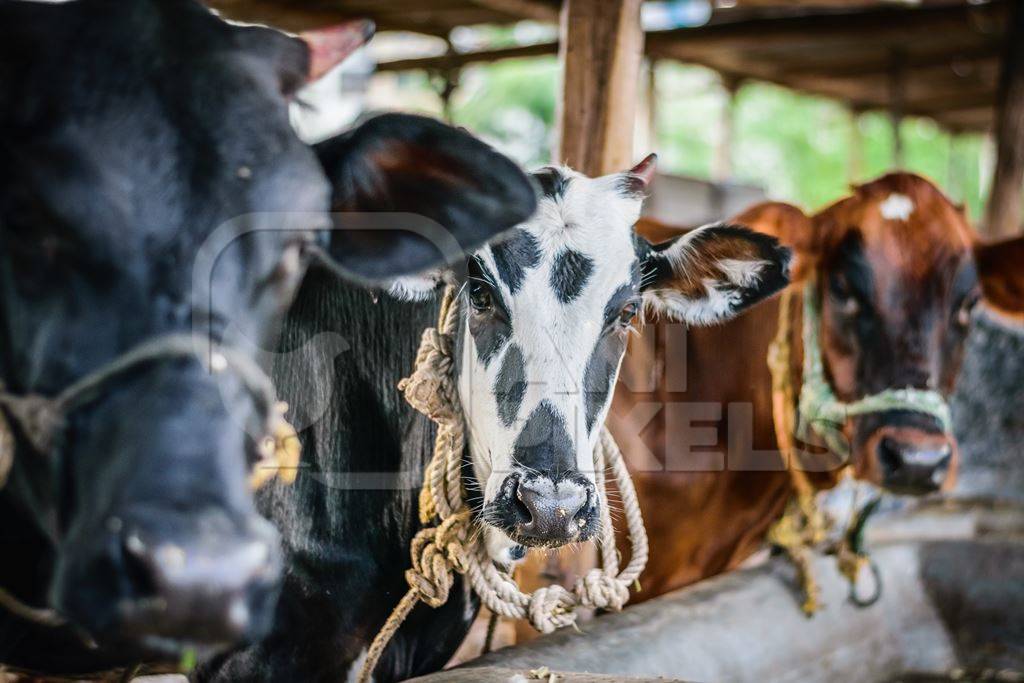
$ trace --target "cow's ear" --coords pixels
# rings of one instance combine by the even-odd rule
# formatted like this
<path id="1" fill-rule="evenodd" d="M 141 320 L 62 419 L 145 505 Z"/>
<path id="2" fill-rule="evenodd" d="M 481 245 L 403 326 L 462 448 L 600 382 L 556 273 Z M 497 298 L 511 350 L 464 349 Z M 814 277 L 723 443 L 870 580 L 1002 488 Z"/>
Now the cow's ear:
<path id="1" fill-rule="evenodd" d="M 749 227 L 753 231 L 773 237 L 793 251 L 794 256 L 790 274 L 793 282 L 800 282 L 811 272 L 814 265 L 824 250 L 824 244 L 821 236 L 828 229 L 816 227 L 813 221 L 798 207 L 782 202 L 764 202 L 748 209 L 734 218 L 732 222 Z M 823 218 L 821 222 L 826 223 L 828 218 Z"/>
<path id="2" fill-rule="evenodd" d="M 448 269 L 432 269 L 418 274 L 398 277 L 383 283 L 389 295 L 401 301 L 423 301 L 431 298 L 437 294 L 442 286 L 454 281 L 454 274 Z"/>
<path id="3" fill-rule="evenodd" d="M 373 118 L 347 133 L 318 144 L 315 149 L 331 184 L 335 229 L 331 234 L 330 251 L 338 263 L 358 278 L 376 282 L 416 273 L 452 262 L 533 215 L 537 202 L 534 187 L 514 162 L 466 132 L 418 115 L 388 114 Z"/>
<path id="4" fill-rule="evenodd" d="M 730 224 L 718 224 L 699 228 L 672 240 L 650 248 L 643 259 L 642 286 L 645 309 L 692 325 L 710 325 L 730 319 L 752 305 L 779 291 L 789 284 L 789 269 L 792 252 L 773 237 L 752 231 L 744 227 Z"/>
<path id="5" fill-rule="evenodd" d="M 1024 322 L 1024 265 L 1024 236 L 1004 241 L 974 246 L 975 256 L 984 302 L 998 312 L 1008 316 L 1019 322 Z"/>

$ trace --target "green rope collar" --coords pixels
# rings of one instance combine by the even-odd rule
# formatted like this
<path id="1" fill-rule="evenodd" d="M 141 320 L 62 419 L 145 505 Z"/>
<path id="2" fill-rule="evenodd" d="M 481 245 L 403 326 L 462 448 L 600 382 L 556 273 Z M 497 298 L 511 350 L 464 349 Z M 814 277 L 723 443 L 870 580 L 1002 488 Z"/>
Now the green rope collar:
<path id="1" fill-rule="evenodd" d="M 832 452 L 848 460 L 850 456 L 849 442 L 842 430 L 849 418 L 874 413 L 897 410 L 918 412 L 934 417 L 946 433 L 952 430 L 952 420 L 949 406 L 944 397 L 936 391 L 913 388 L 889 389 L 849 403 L 839 401 L 825 375 L 819 341 L 820 315 L 819 293 L 815 280 L 811 277 L 804 287 L 803 338 L 804 355 L 803 366 L 803 381 L 799 399 L 797 435 L 804 443 L 816 443 L 808 438 L 812 429 Z"/>

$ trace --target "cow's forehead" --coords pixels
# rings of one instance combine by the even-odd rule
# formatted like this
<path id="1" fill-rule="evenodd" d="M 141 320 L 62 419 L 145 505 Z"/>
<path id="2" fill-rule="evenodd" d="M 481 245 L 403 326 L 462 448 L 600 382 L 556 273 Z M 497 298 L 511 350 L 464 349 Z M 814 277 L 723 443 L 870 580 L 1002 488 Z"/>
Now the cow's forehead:
<path id="1" fill-rule="evenodd" d="M 951 251 L 968 251 L 971 243 L 971 230 L 963 213 L 939 189 L 923 178 L 908 174 L 897 174 L 859 188 L 856 200 L 861 206 L 863 225 L 862 230 L 868 243 L 884 244 L 895 243 L 915 252 L 924 254 L 938 246 Z"/>
<path id="2" fill-rule="evenodd" d="M 855 228 L 863 247 L 864 254 L 876 273 L 899 279 L 952 275 L 959 264 L 971 255 L 972 231 L 962 211 L 927 180 L 911 174 L 891 174 L 871 183 L 858 187 L 855 195 L 832 207 L 834 225 L 844 233 Z"/>
<path id="3" fill-rule="evenodd" d="M 633 227 L 638 217 L 642 198 L 630 190 L 622 176 L 614 175 L 591 179 L 564 168 L 550 168 L 534 173 L 543 191 L 533 218 L 518 227 L 506 242 L 486 248 L 486 260 L 494 264 L 501 286 L 513 297 L 539 289 L 525 286 L 527 280 L 546 280 L 555 298 L 567 304 L 577 299 L 584 289 L 615 289 L 628 279 L 636 263 Z"/>

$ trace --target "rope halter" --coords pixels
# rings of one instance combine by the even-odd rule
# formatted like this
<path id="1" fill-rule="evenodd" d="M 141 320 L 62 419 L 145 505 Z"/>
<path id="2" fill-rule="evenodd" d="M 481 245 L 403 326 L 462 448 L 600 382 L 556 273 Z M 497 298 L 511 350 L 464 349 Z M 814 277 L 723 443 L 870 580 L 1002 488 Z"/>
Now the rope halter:
<path id="1" fill-rule="evenodd" d="M 802 342 L 803 354 L 801 385 L 797 402 L 791 376 L 791 318 L 797 293 L 796 288 L 788 287 L 781 299 L 777 334 L 769 349 L 768 361 L 773 383 L 773 413 L 777 443 L 786 458 L 795 495 L 783 515 L 768 531 L 769 542 L 782 548 L 795 564 L 804 595 L 803 611 L 810 616 L 818 610 L 818 588 L 811 571 L 809 551 L 826 540 L 832 523 L 817 507 L 815 490 L 800 464 L 794 437 L 811 444 L 815 434 L 849 466 L 852 453 L 843 428 L 852 417 L 897 410 L 921 413 L 933 417 L 946 432 L 952 429 L 950 409 L 944 397 L 936 391 L 914 388 L 890 389 L 850 402 L 843 402 L 837 398 L 825 373 L 819 338 L 821 324 L 820 293 L 816 277 L 812 275 L 803 286 Z M 881 590 L 880 577 L 862 543 L 863 526 L 877 506 L 877 501 L 866 506 L 852 517 L 849 529 L 834 549 L 841 572 L 851 585 L 851 601 L 858 606 L 868 606 L 879 598 Z M 855 592 L 857 578 L 865 565 L 872 569 L 876 585 L 875 593 L 868 599 L 860 598 Z"/>
<path id="2" fill-rule="evenodd" d="M 832 452 L 848 460 L 851 454 L 843 428 L 850 418 L 875 413 L 894 411 L 905 411 L 921 413 L 933 417 L 945 432 L 952 430 L 952 419 L 949 406 L 944 396 L 937 391 L 914 388 L 888 389 L 851 402 L 840 401 L 835 395 L 825 373 L 819 338 L 821 321 L 820 308 L 820 294 L 815 278 L 811 278 L 804 287 L 803 332 L 804 355 L 802 384 L 799 401 L 798 437 L 810 444 L 810 430 L 821 437 Z"/>
<path id="3" fill-rule="evenodd" d="M 607 429 L 602 429 L 594 454 L 595 480 L 600 499 L 601 531 L 597 540 L 602 567 L 589 570 L 570 591 L 558 585 L 543 587 L 530 594 L 523 594 L 507 569 L 497 566 L 486 550 L 480 525 L 465 504 L 462 475 L 465 440 L 465 422 L 454 379 L 453 338 L 458 326 L 458 303 L 454 288 L 449 286 L 444 293 L 437 327 L 424 330 L 412 375 L 398 384 L 409 404 L 438 424 L 433 454 L 426 468 L 419 501 L 420 522 L 425 526 L 411 541 L 411 568 L 405 573 L 409 588 L 369 647 L 358 680 L 368 683 L 388 643 L 419 601 L 436 608 L 446 602 L 456 574 L 462 574 L 487 608 L 495 615 L 513 619 L 526 619 L 544 634 L 576 623 L 578 608 L 620 610 L 629 599 L 629 590 L 646 564 L 649 548 L 638 501 L 622 455 Z M 621 495 L 632 548 L 630 562 L 621 572 L 605 485 L 605 469 L 610 469 Z"/>

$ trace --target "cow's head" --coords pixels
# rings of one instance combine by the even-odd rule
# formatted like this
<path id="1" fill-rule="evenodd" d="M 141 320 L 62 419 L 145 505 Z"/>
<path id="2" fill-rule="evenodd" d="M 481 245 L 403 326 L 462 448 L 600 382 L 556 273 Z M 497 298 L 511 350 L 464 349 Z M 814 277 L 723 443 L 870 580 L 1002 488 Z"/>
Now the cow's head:
<path id="1" fill-rule="evenodd" d="M 304 271 L 302 255 L 317 240 L 356 277 L 397 276 L 442 262 L 441 252 L 425 247 L 423 237 L 397 232 L 311 232 L 329 225 L 329 210 L 411 212 L 443 225 L 461 246 L 471 249 L 530 215 L 536 203 L 529 181 L 514 165 L 465 133 L 420 117 L 386 115 L 311 150 L 289 126 L 288 105 L 297 88 L 366 39 L 371 27 L 361 22 L 300 39 L 262 27 L 229 25 L 192 0 L 86 0 L 56 5 L 0 0 L 0 284 L 0 378 L 10 394 L 52 396 L 146 340 L 196 330 L 228 346 L 274 348 L 273 332 Z M 5 523 L 20 524 L 46 540 L 46 549 L 27 559 L 19 546 L 1 550 L 0 585 L 28 603 L 51 605 L 118 655 L 175 657 L 182 644 L 214 645 L 262 635 L 272 615 L 280 567 L 277 533 L 254 511 L 246 473 L 256 458 L 263 410 L 236 371 L 209 372 L 193 357 L 134 364 L 69 411 L 49 451 L 41 454 L 9 413 L 18 439 L 13 470 L 0 494 Z M 234 226 L 203 282 L 205 297 L 193 296 L 196 254 L 225 223 Z"/>
<path id="2" fill-rule="evenodd" d="M 837 398 L 848 403 L 889 390 L 911 389 L 936 392 L 948 398 L 954 388 L 974 307 L 989 293 L 994 303 L 1009 314 L 1024 311 L 1024 275 L 1012 255 L 1021 256 L 1021 239 L 1010 245 L 980 246 L 961 209 L 953 205 L 933 184 L 918 176 L 898 172 L 856 188 L 854 194 L 808 219 L 797 208 L 779 204 L 758 206 L 738 218 L 792 246 L 797 254 L 796 279 L 811 278 L 816 291 L 804 293 L 820 300 L 820 348 L 826 376 Z M 851 417 L 844 427 L 855 475 L 898 492 L 922 494 L 953 484 L 958 450 L 954 436 L 929 413 L 898 408 Z"/>
<path id="3" fill-rule="evenodd" d="M 661 312 L 671 318 L 702 326 L 726 320 L 787 284 L 788 251 L 772 239 L 733 225 L 711 225 L 655 247 L 633 232 L 654 166 L 652 156 L 630 171 L 591 179 L 565 168 L 546 168 L 534 174 L 543 193 L 537 213 L 503 242 L 478 251 L 468 263 L 468 278 L 461 292 L 462 325 L 459 335 L 459 389 L 469 432 L 469 447 L 482 518 L 488 525 L 488 547 L 493 558 L 504 563 L 522 556 L 522 546 L 556 546 L 591 538 L 599 528 L 598 501 L 594 477 L 593 454 L 630 332 L 646 314 Z"/>

